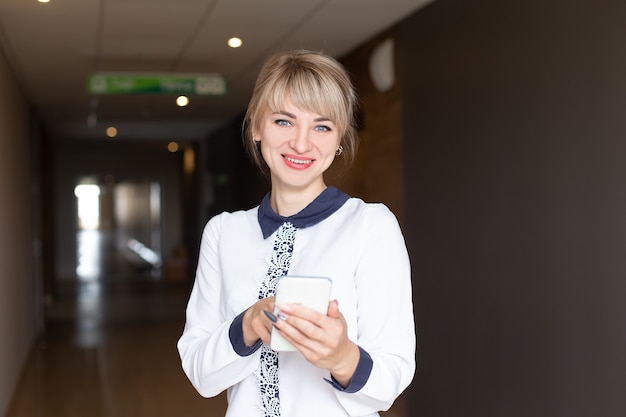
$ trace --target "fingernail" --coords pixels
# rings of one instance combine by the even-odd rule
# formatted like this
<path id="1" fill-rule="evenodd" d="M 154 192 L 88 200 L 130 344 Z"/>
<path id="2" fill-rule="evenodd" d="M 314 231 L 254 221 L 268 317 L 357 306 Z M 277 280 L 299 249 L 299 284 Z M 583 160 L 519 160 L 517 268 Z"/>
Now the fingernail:
<path id="1" fill-rule="evenodd" d="M 264 314 L 274 323 L 278 322 L 277 321 L 277 317 L 271 312 L 267 310 L 263 310 Z"/>
<path id="2" fill-rule="evenodd" d="M 284 321 L 287 320 L 288 317 L 289 316 L 283 313 L 278 313 L 277 317 Z"/>

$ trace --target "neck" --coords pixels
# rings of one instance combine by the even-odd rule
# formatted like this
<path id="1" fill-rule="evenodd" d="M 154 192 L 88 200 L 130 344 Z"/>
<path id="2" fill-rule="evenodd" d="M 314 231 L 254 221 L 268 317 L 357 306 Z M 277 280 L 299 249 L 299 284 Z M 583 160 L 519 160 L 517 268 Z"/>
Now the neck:
<path id="1" fill-rule="evenodd" d="M 298 189 L 285 189 L 285 187 L 272 187 L 270 202 L 272 209 L 281 216 L 288 217 L 296 214 L 302 210 L 307 206 L 327 188 L 327 187 L 323 182 L 318 185 L 320 186 L 310 187 L 305 191 Z"/>

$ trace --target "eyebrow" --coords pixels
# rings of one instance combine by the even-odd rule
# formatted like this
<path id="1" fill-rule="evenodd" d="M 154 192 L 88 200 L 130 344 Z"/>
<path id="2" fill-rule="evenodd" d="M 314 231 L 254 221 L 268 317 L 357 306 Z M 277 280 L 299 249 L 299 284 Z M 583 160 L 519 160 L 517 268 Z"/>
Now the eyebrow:
<path id="1" fill-rule="evenodd" d="M 277 115 L 283 115 L 290 118 L 295 119 L 297 119 L 296 115 L 293 114 L 285 111 L 280 110 L 282 111 L 277 111 L 272 113 L 272 114 Z M 319 117 L 314 119 L 315 122 L 323 122 L 325 121 L 332 122 L 332 120 L 326 117 Z"/>

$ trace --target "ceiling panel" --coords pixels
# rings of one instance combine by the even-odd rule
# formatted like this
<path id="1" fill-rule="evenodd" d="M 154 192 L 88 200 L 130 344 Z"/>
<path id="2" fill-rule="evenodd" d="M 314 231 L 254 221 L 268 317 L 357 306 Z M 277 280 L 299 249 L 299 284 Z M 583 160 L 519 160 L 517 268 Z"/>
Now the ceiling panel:
<path id="1" fill-rule="evenodd" d="M 102 137 L 106 126 L 118 123 L 125 126 L 124 131 L 134 138 L 154 138 L 155 134 L 177 136 L 183 131 L 188 138 L 197 139 L 205 137 L 211 129 L 245 110 L 259 68 L 269 54 L 278 50 L 301 48 L 320 50 L 339 57 L 425 5 L 429 0 L 54 0 L 44 5 L 33 0 L 0 0 L 0 45 L 30 102 L 44 117 L 53 138 L 85 138 Z M 87 93 L 86 80 L 95 71 L 199 73 L 213 72 L 225 75 L 229 82 L 228 95 L 215 97 L 191 97 L 190 105 L 183 109 L 173 106 L 175 97 L 150 95 L 93 96 Z M 227 48 L 226 41 L 231 35 L 243 38 L 243 47 L 236 49 Z M 96 115 L 97 124 L 87 124 L 89 114 Z"/>

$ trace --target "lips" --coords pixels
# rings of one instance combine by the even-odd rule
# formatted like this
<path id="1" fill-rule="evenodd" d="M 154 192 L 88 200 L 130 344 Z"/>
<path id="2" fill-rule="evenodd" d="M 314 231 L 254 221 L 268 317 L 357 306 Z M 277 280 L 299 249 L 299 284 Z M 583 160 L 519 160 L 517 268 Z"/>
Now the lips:
<path id="1" fill-rule="evenodd" d="M 316 160 L 309 158 L 305 158 L 288 155 L 282 155 L 284 161 L 285 161 L 286 165 L 294 169 L 298 169 L 300 170 L 308 168 Z"/>

